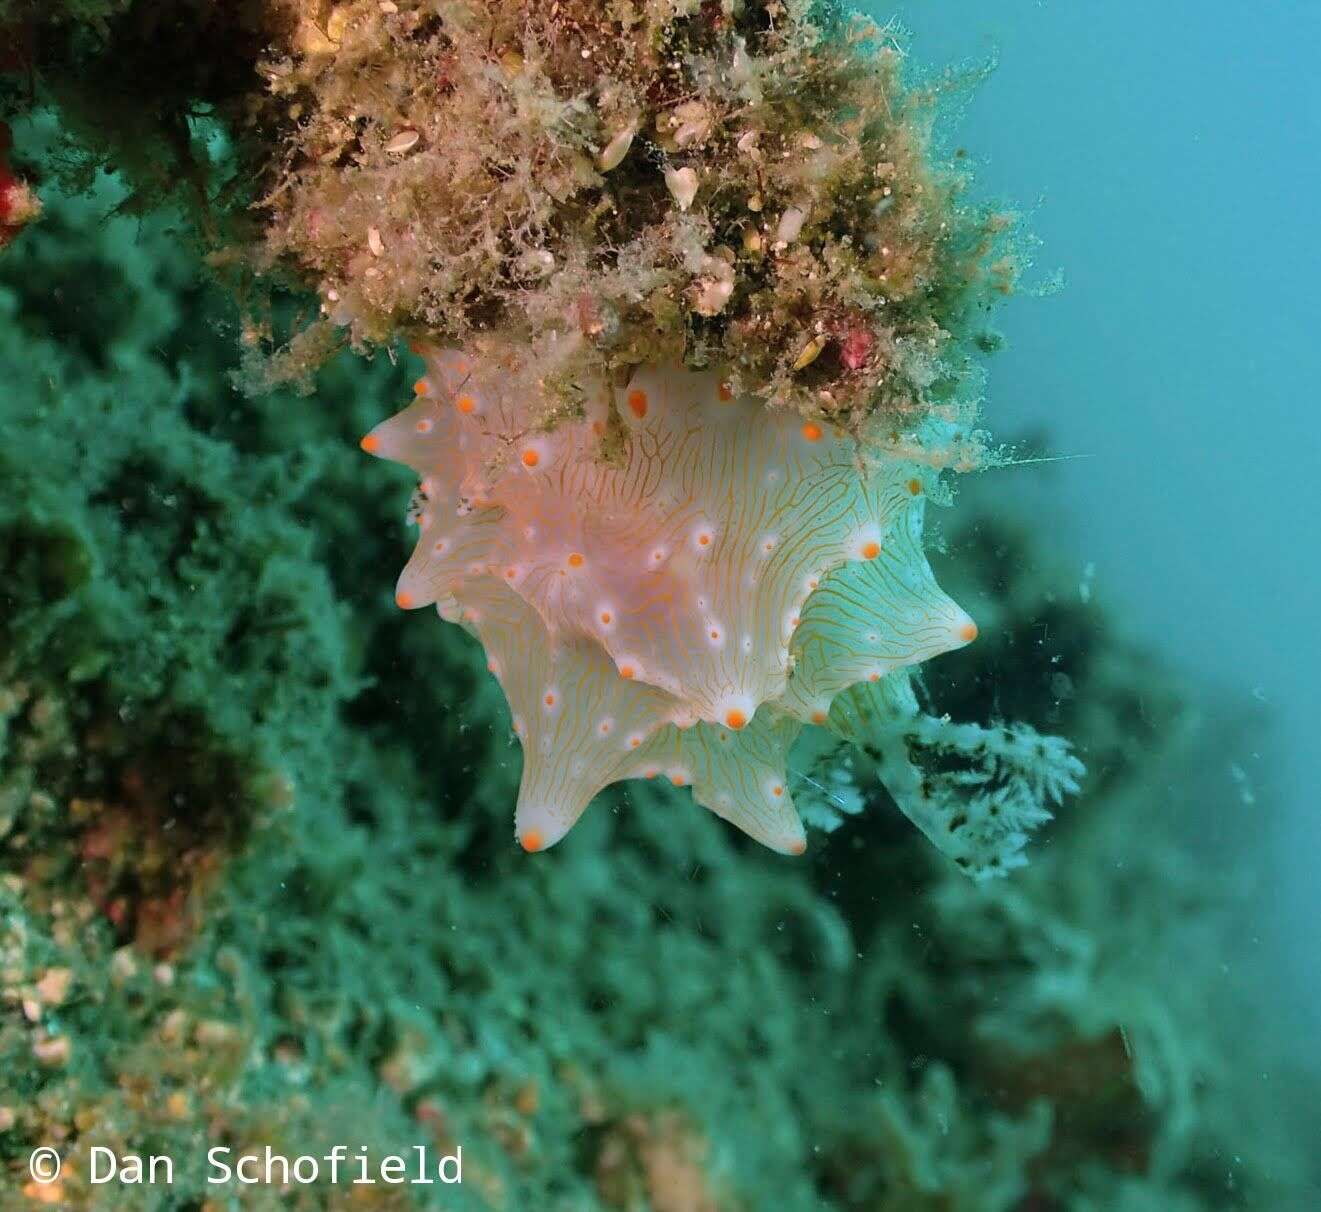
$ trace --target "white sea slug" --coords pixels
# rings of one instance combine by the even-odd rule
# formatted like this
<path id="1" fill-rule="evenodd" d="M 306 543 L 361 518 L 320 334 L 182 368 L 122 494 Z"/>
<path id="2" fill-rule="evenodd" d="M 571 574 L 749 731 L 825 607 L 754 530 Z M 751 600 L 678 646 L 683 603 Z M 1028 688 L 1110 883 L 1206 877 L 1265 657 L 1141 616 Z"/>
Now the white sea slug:
<path id="1" fill-rule="evenodd" d="M 507 698 L 525 758 L 515 828 L 523 847 L 538 851 L 561 840 L 600 789 L 621 779 L 661 777 L 690 788 L 698 802 L 777 852 L 798 854 L 807 846 L 786 773 L 787 752 L 805 726 L 825 726 L 856 739 L 860 715 L 894 712 L 908 691 L 901 670 L 975 639 L 974 622 L 935 583 L 920 542 L 930 469 L 869 451 L 842 432 L 733 394 L 719 375 L 673 367 L 640 369 L 622 389 L 603 388 L 586 402 L 586 416 L 534 431 L 536 391 L 513 360 L 424 347 L 427 372 L 414 403 L 363 438 L 366 451 L 408 465 L 420 476 L 418 543 L 397 584 L 397 602 L 406 609 L 430 606 L 478 636 Z"/>

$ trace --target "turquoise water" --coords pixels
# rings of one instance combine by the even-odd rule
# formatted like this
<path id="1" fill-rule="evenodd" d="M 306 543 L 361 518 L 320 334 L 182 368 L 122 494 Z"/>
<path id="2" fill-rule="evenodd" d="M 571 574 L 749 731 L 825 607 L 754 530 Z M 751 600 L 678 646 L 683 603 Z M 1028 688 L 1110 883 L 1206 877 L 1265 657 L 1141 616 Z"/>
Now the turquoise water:
<path id="1" fill-rule="evenodd" d="M 1085 456 L 1049 469 L 1006 472 L 998 491 L 1020 492 L 1062 515 L 1080 567 L 1093 563 L 1100 592 L 1122 603 L 1135 632 L 1217 685 L 1248 688 L 1279 728 L 1281 755 L 1226 754 L 1223 780 L 1236 762 L 1258 790 L 1247 809 L 1273 828 L 1274 848 L 1258 875 L 1264 887 L 1247 946 L 1269 952 L 1270 997 L 1287 1003 L 1304 1038 L 1321 1022 L 1321 961 L 1313 929 L 1320 905 L 1314 872 L 1321 845 L 1316 787 L 1321 779 L 1317 529 L 1321 508 L 1321 441 L 1313 417 L 1321 366 L 1316 292 L 1321 256 L 1315 208 L 1321 93 L 1314 62 L 1321 43 L 1321 6 L 1302 2 L 1241 6 L 1224 3 L 978 3 L 932 0 L 899 7 L 923 63 L 995 56 L 1000 66 L 972 98 L 956 136 L 981 161 L 980 182 L 991 193 L 1022 200 L 1040 239 L 1038 270 L 1062 269 L 1066 289 L 1048 299 L 1015 301 L 1001 318 L 1010 346 L 994 365 L 988 418 L 999 429 L 1047 432 L 1052 453 Z"/>

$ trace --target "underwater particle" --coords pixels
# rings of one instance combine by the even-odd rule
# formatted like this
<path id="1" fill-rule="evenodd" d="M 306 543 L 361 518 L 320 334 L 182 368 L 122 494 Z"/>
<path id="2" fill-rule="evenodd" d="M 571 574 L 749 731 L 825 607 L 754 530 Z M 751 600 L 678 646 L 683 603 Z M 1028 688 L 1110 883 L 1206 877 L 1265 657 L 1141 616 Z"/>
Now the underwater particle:
<path id="1" fill-rule="evenodd" d="M 857 458 L 854 440 L 730 392 L 726 375 L 671 365 L 639 368 L 623 386 L 595 385 L 620 425 L 619 444 L 607 460 L 588 415 L 529 439 L 540 398 L 533 361 L 502 347 L 487 353 L 418 346 L 441 406 L 425 395 L 366 435 L 364 450 L 409 465 L 425 482 L 428 508 L 414 552 L 399 578 L 395 600 L 409 608 L 433 604 L 477 635 L 509 703 L 524 756 L 515 832 L 526 850 L 546 849 L 561 840 L 600 790 L 615 781 L 663 773 L 718 815 L 780 853 L 801 854 L 807 843 L 789 791 L 787 752 L 804 726 L 829 724 L 829 702 L 851 686 L 968 643 L 971 621 L 936 585 L 920 545 L 925 499 L 907 491 L 918 470 L 904 458 Z M 482 414 L 443 405 L 447 396 L 483 400 Z M 482 482 L 481 506 L 471 508 L 469 485 Z"/>

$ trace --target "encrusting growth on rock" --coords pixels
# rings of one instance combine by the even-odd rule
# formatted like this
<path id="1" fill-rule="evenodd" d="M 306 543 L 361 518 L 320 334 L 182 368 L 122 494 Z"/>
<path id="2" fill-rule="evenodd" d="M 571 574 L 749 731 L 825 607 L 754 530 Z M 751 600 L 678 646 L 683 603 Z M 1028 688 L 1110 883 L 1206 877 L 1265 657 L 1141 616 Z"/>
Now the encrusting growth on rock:
<path id="1" fill-rule="evenodd" d="M 724 367 L 739 393 L 852 425 L 879 411 L 901 426 L 943 399 L 968 364 L 980 309 L 1016 277 L 1008 216 L 962 204 L 963 176 L 929 155 L 929 127 L 942 85 L 905 87 L 894 37 L 869 22 L 801 1 L 671 0 L 396 3 L 355 0 L 331 6 L 308 3 L 287 52 L 263 65 L 273 105 L 292 118 L 265 199 L 267 261 L 291 266 L 318 286 L 326 318 L 363 344 L 387 342 L 400 330 L 461 345 L 494 329 L 534 350 L 548 420 L 579 405 L 581 378 L 669 360 Z"/>

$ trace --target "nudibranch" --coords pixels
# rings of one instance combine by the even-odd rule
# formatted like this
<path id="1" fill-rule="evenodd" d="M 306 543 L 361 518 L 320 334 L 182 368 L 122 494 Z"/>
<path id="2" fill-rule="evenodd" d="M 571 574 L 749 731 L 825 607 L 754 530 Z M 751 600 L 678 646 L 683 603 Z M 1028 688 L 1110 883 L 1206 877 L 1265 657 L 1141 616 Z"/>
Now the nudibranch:
<path id="1" fill-rule="evenodd" d="M 662 778 L 690 789 L 698 802 L 773 850 L 796 855 L 807 847 L 786 769 L 789 749 L 805 727 L 824 727 L 852 737 L 860 714 L 888 710 L 900 671 L 974 640 L 977 626 L 937 585 L 922 548 L 923 512 L 936 472 L 921 462 L 875 451 L 851 435 L 735 392 L 721 374 L 673 365 L 636 368 L 626 383 L 586 392 L 580 415 L 537 428 L 536 384 L 526 380 L 514 355 L 418 346 L 427 366 L 412 403 L 362 439 L 367 452 L 408 465 L 421 479 L 413 510 L 418 542 L 398 581 L 396 600 L 405 609 L 429 607 L 478 637 L 508 702 L 525 760 L 516 812 L 516 837 L 529 852 L 552 846 L 568 832 L 600 789 L 623 779 Z"/>

